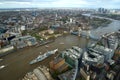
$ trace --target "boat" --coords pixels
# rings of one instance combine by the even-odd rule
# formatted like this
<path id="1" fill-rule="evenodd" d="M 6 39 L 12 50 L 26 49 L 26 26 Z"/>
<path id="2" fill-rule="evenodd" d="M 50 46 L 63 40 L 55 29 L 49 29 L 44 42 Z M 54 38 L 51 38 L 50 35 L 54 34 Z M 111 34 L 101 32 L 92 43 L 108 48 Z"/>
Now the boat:
<path id="1" fill-rule="evenodd" d="M 54 40 L 49 40 L 41 42 L 40 43 L 35 46 L 37 47 L 42 46 L 48 44 L 52 42 L 54 42 Z"/>
<path id="2" fill-rule="evenodd" d="M 50 46 L 46 45 L 44 46 L 47 48 Z"/>
<path id="3" fill-rule="evenodd" d="M 56 53 L 58 50 L 59 49 L 54 49 L 56 50 L 49 51 L 41 55 L 41 54 L 36 58 L 29 63 L 29 64 L 33 64 L 41 61 L 45 59 L 51 55 Z"/>
<path id="4" fill-rule="evenodd" d="M 2 65 L 1 67 L 0 65 L 0 69 L 3 69 L 5 66 L 6 65 Z"/>
<path id="5" fill-rule="evenodd" d="M 62 41 L 60 44 L 64 44 Z"/>

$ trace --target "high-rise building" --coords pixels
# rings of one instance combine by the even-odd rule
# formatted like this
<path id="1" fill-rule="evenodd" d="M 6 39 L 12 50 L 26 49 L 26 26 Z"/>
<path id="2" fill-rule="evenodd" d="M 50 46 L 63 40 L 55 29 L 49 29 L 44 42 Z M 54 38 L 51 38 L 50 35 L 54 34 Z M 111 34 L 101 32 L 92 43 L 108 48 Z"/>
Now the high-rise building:
<path id="1" fill-rule="evenodd" d="M 107 13 L 107 9 L 103 8 L 98 8 L 98 12 L 101 13 Z"/>

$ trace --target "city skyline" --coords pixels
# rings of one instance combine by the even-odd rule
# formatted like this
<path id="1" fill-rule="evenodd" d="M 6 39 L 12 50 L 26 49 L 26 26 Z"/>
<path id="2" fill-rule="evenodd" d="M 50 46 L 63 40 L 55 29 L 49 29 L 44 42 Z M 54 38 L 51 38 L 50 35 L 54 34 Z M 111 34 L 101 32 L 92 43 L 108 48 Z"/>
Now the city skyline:
<path id="1" fill-rule="evenodd" d="M 115 8 L 119 9 L 120 7 L 120 0 L 110 0 L 112 1 L 104 0 L 1 0 L 0 4 L 0 8 L 62 8 L 66 7 L 71 8 L 100 8 L 98 7 L 111 8 L 111 9 Z"/>

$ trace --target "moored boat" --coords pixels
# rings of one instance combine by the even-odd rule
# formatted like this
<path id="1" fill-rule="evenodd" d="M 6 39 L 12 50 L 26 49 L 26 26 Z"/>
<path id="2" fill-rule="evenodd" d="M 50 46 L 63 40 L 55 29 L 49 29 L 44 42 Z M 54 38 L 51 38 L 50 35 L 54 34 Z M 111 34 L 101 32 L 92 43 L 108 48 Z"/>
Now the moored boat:
<path id="1" fill-rule="evenodd" d="M 58 50 L 59 49 L 54 49 L 56 50 L 49 51 L 41 55 L 41 54 L 36 58 L 29 63 L 29 64 L 33 64 L 41 61 L 45 59 L 51 55 L 56 53 Z"/>

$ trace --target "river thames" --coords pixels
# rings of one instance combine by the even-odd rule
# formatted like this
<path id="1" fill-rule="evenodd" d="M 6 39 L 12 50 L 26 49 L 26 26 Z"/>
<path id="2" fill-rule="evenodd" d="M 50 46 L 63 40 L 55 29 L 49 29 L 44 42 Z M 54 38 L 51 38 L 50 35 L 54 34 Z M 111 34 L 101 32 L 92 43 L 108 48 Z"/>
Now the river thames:
<path id="1" fill-rule="evenodd" d="M 4 57 L 1 58 L 4 59 L 0 62 L 0 66 L 2 65 L 6 65 L 6 67 L 0 70 L 0 80 L 18 80 L 22 78 L 27 72 L 31 71 L 35 68 L 41 65 L 50 66 L 48 65 L 49 63 L 57 54 L 51 56 L 41 62 L 35 63 L 37 64 L 29 65 L 29 63 L 30 61 L 37 57 L 40 53 L 40 52 L 44 53 L 50 50 L 52 50 L 58 48 L 59 50 L 59 52 L 72 47 L 73 46 L 78 46 L 82 48 L 84 48 L 87 44 L 87 43 L 92 41 L 85 38 L 80 37 L 72 35 L 68 35 L 60 37 L 59 37 L 53 42 L 49 44 L 46 45 L 50 47 L 45 48 L 47 47 L 44 46 L 36 47 L 35 46 L 22 49 L 16 51 Z M 96 37 L 98 38 L 102 35 L 110 32 L 117 31 L 118 31 L 119 28 L 120 30 L 120 21 L 114 20 L 113 19 L 112 23 L 105 27 L 100 27 L 96 29 L 91 30 L 91 34 Z M 64 43 L 65 44 L 60 44 L 60 43 Z"/>
<path id="2" fill-rule="evenodd" d="M 53 42 L 49 44 L 46 45 L 50 47 L 45 48 L 47 47 L 44 46 L 36 47 L 35 46 L 22 49 L 16 51 L 7 55 L 8 56 L 2 57 L 3 61 L 0 62 L 0 65 L 6 65 L 6 67 L 0 70 L 0 80 L 17 80 L 22 78 L 27 72 L 31 71 L 35 68 L 41 65 L 50 66 L 48 65 L 51 60 L 57 55 L 60 54 L 58 53 L 49 57 L 41 62 L 35 63 L 37 64 L 30 65 L 29 62 L 35 58 L 41 53 L 39 52 L 43 53 L 47 51 L 52 50 L 57 48 L 59 49 L 59 53 L 60 52 L 64 50 L 72 47 L 73 46 L 78 46 L 82 48 L 86 46 L 85 45 L 91 40 L 89 40 L 85 38 L 80 37 L 72 35 L 66 35 L 68 36 L 63 36 L 59 37 Z M 64 43 L 65 44 L 60 44 L 60 43 Z"/>

